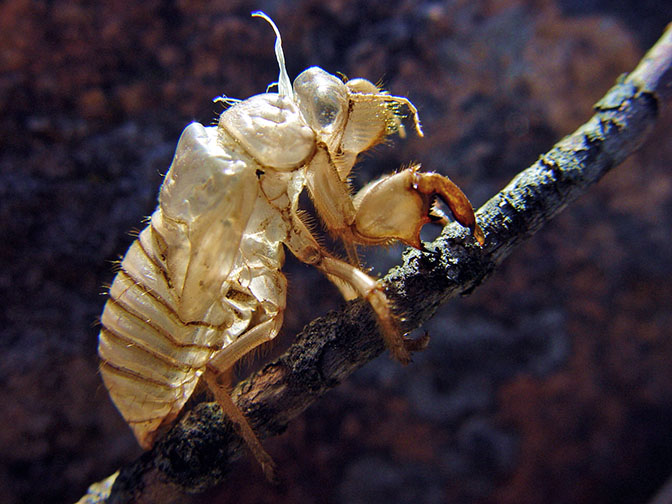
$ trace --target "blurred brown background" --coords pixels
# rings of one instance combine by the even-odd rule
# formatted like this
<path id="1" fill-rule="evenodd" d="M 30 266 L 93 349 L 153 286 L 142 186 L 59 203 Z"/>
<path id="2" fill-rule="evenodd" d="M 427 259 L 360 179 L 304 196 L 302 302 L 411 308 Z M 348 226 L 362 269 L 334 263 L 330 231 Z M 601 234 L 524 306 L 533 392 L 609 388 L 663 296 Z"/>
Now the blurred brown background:
<path id="1" fill-rule="evenodd" d="M 97 372 L 95 321 L 104 303 L 102 285 L 113 278 L 111 261 L 124 253 L 145 216 L 150 214 L 181 129 L 192 120 L 210 124 L 222 108 L 211 99 L 222 94 L 242 99 L 262 91 L 277 78 L 272 31 L 263 21 L 249 17 L 251 10 L 264 9 L 282 31 L 290 77 L 311 65 L 383 82 L 393 93 L 408 96 L 419 109 L 427 135 L 377 148 L 357 171 L 356 184 L 415 160 L 451 176 L 479 206 L 561 137 L 589 118 L 592 106 L 622 73 L 631 69 L 672 18 L 672 2 L 648 0 L 317 1 L 202 1 L 88 2 L 9 0 L 0 5 L 0 503 L 74 502 L 89 486 L 141 452 L 108 398 Z M 428 350 L 405 369 L 383 355 L 293 422 L 286 434 L 265 444 L 281 468 L 282 485 L 267 486 L 254 462 L 243 460 L 223 487 L 200 499 L 211 503 L 646 503 L 672 473 L 672 171 L 672 114 L 668 113 L 644 148 L 517 251 L 493 277 L 470 296 L 450 303 L 426 326 L 433 338 Z M 289 310 L 276 350 L 286 347 L 304 323 L 342 303 L 336 290 L 315 271 L 289 259 Z M 400 261 L 400 248 L 371 253 L 368 263 L 378 275 Z"/>

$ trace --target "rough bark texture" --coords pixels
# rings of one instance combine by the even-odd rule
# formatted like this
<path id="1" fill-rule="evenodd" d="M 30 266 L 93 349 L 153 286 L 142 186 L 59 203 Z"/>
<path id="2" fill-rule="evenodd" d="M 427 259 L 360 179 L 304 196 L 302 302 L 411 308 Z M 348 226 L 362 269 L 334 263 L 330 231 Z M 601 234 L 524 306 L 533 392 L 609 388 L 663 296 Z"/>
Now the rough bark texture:
<path id="1" fill-rule="evenodd" d="M 404 316 L 407 329 L 415 328 L 431 317 L 438 307 L 452 297 L 470 292 L 485 280 L 519 243 L 532 235 L 567 205 L 640 146 L 672 96 L 672 29 L 668 28 L 664 35 L 629 76 L 619 81 L 595 106 L 595 115 L 575 132 L 562 140 L 478 210 L 478 220 L 486 236 L 485 247 L 479 248 L 458 225 L 450 225 L 429 248 L 428 252 L 406 251 L 403 266 L 392 269 L 385 278 L 390 296 Z M 384 351 L 372 313 L 363 301 L 354 301 L 341 310 L 317 319 L 304 328 L 287 352 L 240 384 L 233 393 L 261 439 L 283 433 L 289 421 L 359 368 Z M 222 481 L 232 462 L 245 453 L 230 423 L 222 420 L 218 407 L 211 403 L 197 404 L 152 450 L 121 470 L 106 500 L 106 491 L 86 496 L 81 502 L 176 502 L 185 500 L 181 493 L 201 492 Z"/>

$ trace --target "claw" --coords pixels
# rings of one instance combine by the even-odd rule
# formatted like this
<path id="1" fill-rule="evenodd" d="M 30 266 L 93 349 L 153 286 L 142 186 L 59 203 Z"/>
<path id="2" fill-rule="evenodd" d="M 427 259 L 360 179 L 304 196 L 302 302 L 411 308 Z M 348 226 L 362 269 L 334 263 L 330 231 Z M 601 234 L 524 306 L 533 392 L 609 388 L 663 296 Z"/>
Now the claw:
<path id="1" fill-rule="evenodd" d="M 485 236 L 482 230 L 478 224 L 474 224 L 474 228 L 471 230 L 473 235 L 481 247 L 485 244 Z"/>
<path id="2" fill-rule="evenodd" d="M 429 343 L 430 339 L 429 333 L 426 330 L 423 335 L 417 338 L 413 338 L 405 337 L 403 339 L 404 345 L 407 351 L 411 352 L 415 352 L 422 351 L 426 349 Z"/>
<path id="3" fill-rule="evenodd" d="M 420 194 L 430 196 L 436 195 L 448 205 L 453 215 L 458 222 L 464 226 L 473 229 L 475 222 L 475 217 L 472 205 L 462 191 L 448 177 L 435 173 L 423 173 L 418 171 L 419 166 L 413 169 L 413 188 L 417 190 Z"/>
<path id="4" fill-rule="evenodd" d="M 424 173 L 419 171 L 421 166 L 417 165 L 393 175 L 386 176 L 362 189 L 355 199 L 356 214 L 352 234 L 352 241 L 369 245 L 388 243 L 393 240 L 398 240 L 417 249 L 422 249 L 420 238 L 420 230 L 426 224 L 433 221 L 444 225 L 449 222 L 448 217 L 432 203 L 437 196 L 448 205 L 455 219 L 462 225 L 470 229 L 477 241 L 482 245 L 484 239 L 482 231 L 476 223 L 473 207 L 465 195 L 448 177 L 435 173 Z"/>
<path id="5" fill-rule="evenodd" d="M 482 230 L 476 222 L 474 211 L 470 202 L 466 196 L 457 185 L 452 182 L 448 177 L 435 173 L 425 173 L 419 172 L 419 165 L 412 168 L 413 174 L 413 188 L 417 190 L 420 194 L 432 196 L 437 196 L 448 205 L 456 221 L 469 229 L 474 237 L 481 246 L 484 244 L 485 238 Z M 447 216 L 439 209 L 434 205 L 429 212 L 429 219 L 447 223 Z"/>

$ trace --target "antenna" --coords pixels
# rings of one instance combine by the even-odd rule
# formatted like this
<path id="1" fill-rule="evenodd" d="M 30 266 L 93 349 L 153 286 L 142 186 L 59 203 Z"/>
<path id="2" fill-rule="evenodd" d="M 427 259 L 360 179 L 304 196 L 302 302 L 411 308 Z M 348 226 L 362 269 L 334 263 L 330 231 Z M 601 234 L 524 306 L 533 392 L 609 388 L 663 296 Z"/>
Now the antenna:
<path id="1" fill-rule="evenodd" d="M 289 77 L 286 68 L 284 54 L 282 48 L 282 40 L 279 30 L 271 18 L 262 11 L 256 11 L 251 14 L 252 17 L 259 17 L 267 21 L 272 27 L 276 35 L 275 50 L 276 58 L 280 69 L 278 81 L 278 92 L 279 96 L 285 96 L 293 101 L 294 99 L 293 91 Z"/>

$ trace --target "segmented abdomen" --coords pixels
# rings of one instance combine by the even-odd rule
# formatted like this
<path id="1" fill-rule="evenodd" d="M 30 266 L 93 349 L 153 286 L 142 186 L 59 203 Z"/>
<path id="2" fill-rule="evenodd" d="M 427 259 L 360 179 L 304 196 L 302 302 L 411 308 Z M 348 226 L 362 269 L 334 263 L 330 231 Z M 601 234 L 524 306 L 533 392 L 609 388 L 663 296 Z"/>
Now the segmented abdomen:
<path id="1" fill-rule="evenodd" d="M 276 335 L 280 327 L 285 303 L 286 281 L 280 270 L 284 256 L 280 241 L 288 232 L 283 218 L 259 191 L 258 173 L 261 167 L 224 132 L 218 133 L 217 128 L 191 123 L 182 133 L 169 171 L 161 188 L 158 207 L 147 226 L 129 249 L 113 282 L 103 314 L 99 343 L 102 376 L 113 401 L 132 429 L 141 446 L 149 449 L 157 436 L 174 421 L 195 389 L 207 364 L 218 372 L 226 371 L 245 353 Z M 281 180 L 280 198 L 291 178 L 288 172 Z"/>
<path id="2" fill-rule="evenodd" d="M 99 354 L 101 358 L 101 374 L 115 404 L 132 428 L 140 444 L 145 448 L 150 447 L 160 427 L 173 421 L 193 391 L 206 364 L 214 352 L 223 346 L 227 327 L 232 325 L 231 314 L 226 313 L 218 302 L 204 317 L 208 320 L 187 322 L 181 321 L 177 313 L 177 305 L 162 264 L 156 258 L 156 231 L 149 225 L 129 249 L 110 289 L 109 298 L 102 315 L 102 327 L 99 340 Z"/>

